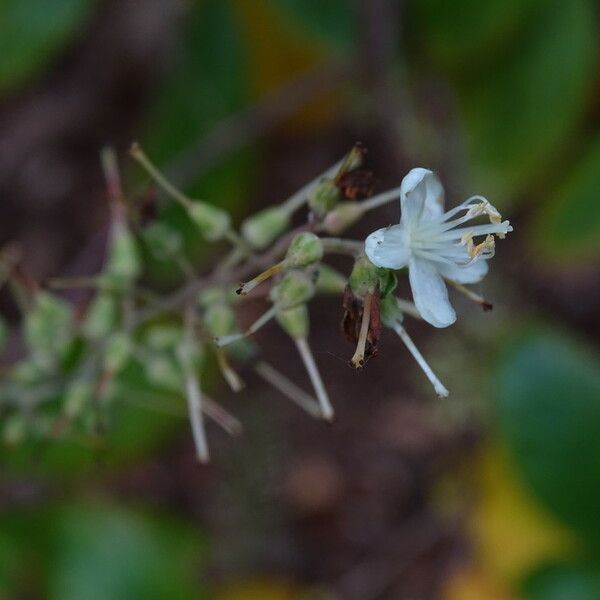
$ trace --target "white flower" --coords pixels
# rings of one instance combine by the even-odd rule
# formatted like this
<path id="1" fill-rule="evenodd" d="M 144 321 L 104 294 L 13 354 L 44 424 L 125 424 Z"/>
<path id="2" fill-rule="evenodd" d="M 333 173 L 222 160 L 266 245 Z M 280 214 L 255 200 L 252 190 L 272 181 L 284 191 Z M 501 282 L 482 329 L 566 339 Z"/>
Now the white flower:
<path id="1" fill-rule="evenodd" d="M 401 220 L 399 224 L 377 230 L 368 236 L 365 243 L 365 251 L 369 259 L 377 266 L 393 269 L 398 269 L 408 266 L 410 283 L 416 307 L 424 319 L 436 327 L 447 327 L 456 320 L 456 314 L 449 301 L 444 278 L 460 283 L 476 283 L 484 277 L 488 270 L 487 259 L 494 256 L 494 236 L 504 238 L 512 229 L 508 221 L 502 221 L 499 212 L 482 196 L 474 196 L 451 210 L 444 212 L 444 190 L 438 178 L 432 171 L 422 168 L 414 168 L 404 178 L 400 187 Z M 488 216 L 489 223 L 475 225 L 469 224 L 474 218 Z M 477 244 L 476 238 L 482 239 Z"/>

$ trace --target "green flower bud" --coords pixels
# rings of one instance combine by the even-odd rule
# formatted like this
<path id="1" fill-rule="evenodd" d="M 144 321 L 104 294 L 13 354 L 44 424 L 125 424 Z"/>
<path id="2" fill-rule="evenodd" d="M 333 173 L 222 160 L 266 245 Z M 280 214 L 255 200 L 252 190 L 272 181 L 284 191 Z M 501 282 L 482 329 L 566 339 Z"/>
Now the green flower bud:
<path id="1" fill-rule="evenodd" d="M 322 178 L 315 187 L 308 199 L 308 205 L 318 218 L 322 218 L 330 211 L 334 208 L 341 198 L 341 193 L 334 180 L 327 178 Z"/>
<path id="2" fill-rule="evenodd" d="M 68 387 L 65 393 L 63 408 L 63 414 L 69 419 L 74 419 L 80 415 L 86 407 L 92 402 L 94 389 L 93 385 L 84 380 L 74 380 Z"/>
<path id="3" fill-rule="evenodd" d="M 353 224 L 360 219 L 364 212 L 360 203 L 347 201 L 340 204 L 325 216 L 323 223 L 323 227 L 324 231 L 331 235 L 338 235 Z"/>
<path id="4" fill-rule="evenodd" d="M 319 237 L 312 233 L 308 232 L 304 232 L 295 236 L 290 245 L 287 251 L 285 261 L 287 267 L 305 267 L 320 261 L 323 256 L 323 246 Z"/>
<path id="5" fill-rule="evenodd" d="M 380 309 L 381 320 L 384 325 L 388 327 L 392 327 L 394 323 L 401 322 L 403 318 L 403 314 L 398 301 L 397 297 L 391 294 L 388 294 L 381 300 Z"/>
<path id="6" fill-rule="evenodd" d="M 208 308 L 214 304 L 228 304 L 228 290 L 222 287 L 214 286 L 205 290 L 199 295 L 198 300 L 199 303 L 202 308 Z"/>
<path id="7" fill-rule="evenodd" d="M 175 348 L 183 340 L 183 332 L 180 325 L 172 324 L 154 324 L 145 331 L 143 341 L 148 347 L 159 352 L 167 351 Z"/>
<path id="8" fill-rule="evenodd" d="M 204 347 L 196 340 L 186 336 L 179 344 L 176 350 L 177 358 L 185 371 L 195 371 L 199 369 L 204 359 Z"/>
<path id="9" fill-rule="evenodd" d="M 306 302 L 312 298 L 315 290 L 315 286 L 311 277 L 303 271 L 290 270 L 271 288 L 270 297 L 273 303 L 277 306 L 278 310 L 285 310 Z"/>
<path id="10" fill-rule="evenodd" d="M 256 344 L 249 339 L 244 338 L 234 342 L 227 346 L 227 355 L 239 362 L 244 363 L 256 358 L 258 352 Z"/>
<path id="11" fill-rule="evenodd" d="M 98 339 L 107 335 L 113 328 L 116 322 L 117 316 L 117 304 L 116 300 L 112 294 L 100 292 L 89 305 L 87 309 L 85 318 L 82 324 L 82 331 L 85 336 L 91 339 Z"/>
<path id="12" fill-rule="evenodd" d="M 106 274 L 118 283 L 128 283 L 134 280 L 140 275 L 142 267 L 135 238 L 125 222 L 121 220 L 116 220 L 113 224 L 110 247 L 107 261 Z"/>
<path id="13" fill-rule="evenodd" d="M 166 260 L 181 252 L 183 245 L 182 237 L 176 229 L 160 221 L 156 221 L 147 227 L 144 231 L 144 238 L 150 250 L 155 257 L 160 260 Z"/>
<path id="14" fill-rule="evenodd" d="M 189 216 L 196 225 L 204 238 L 210 241 L 215 241 L 222 239 L 231 226 L 231 219 L 229 214 L 224 210 L 200 201 L 195 201 L 189 205 L 188 210 Z"/>
<path id="15" fill-rule="evenodd" d="M 260 250 L 264 249 L 268 246 L 288 228 L 290 224 L 290 213 L 283 208 L 275 206 L 267 208 L 248 218 L 241 224 L 241 231 L 244 238 L 254 249 Z"/>
<path id="16" fill-rule="evenodd" d="M 306 304 L 301 304 L 297 306 L 283 310 L 278 311 L 276 315 L 277 320 L 286 333 L 294 339 L 304 339 L 308 336 L 309 330 L 309 314 Z"/>
<path id="17" fill-rule="evenodd" d="M 364 299 L 368 294 L 373 293 L 379 283 L 379 268 L 374 265 L 366 256 L 360 256 L 355 262 L 349 278 L 349 284 L 352 291 L 358 298 Z"/>
<path id="18" fill-rule="evenodd" d="M 115 333 L 109 339 L 104 352 L 104 369 L 111 373 L 117 373 L 123 368 L 131 355 L 132 351 L 132 342 L 130 337 L 124 333 Z"/>
<path id="19" fill-rule="evenodd" d="M 228 335 L 232 333 L 236 330 L 236 317 L 234 312 L 227 304 L 214 304 L 205 310 L 203 322 L 212 337 L 216 337 Z"/>
<path id="20" fill-rule="evenodd" d="M 74 321 L 71 306 L 58 297 L 46 292 L 39 292 L 36 296 L 32 311 L 26 316 L 24 331 L 25 340 L 34 361 L 45 369 L 50 369 L 57 365 L 70 345 L 74 328 Z"/>
<path id="21" fill-rule="evenodd" d="M 347 284 L 347 278 L 332 268 L 325 264 L 320 264 L 318 267 L 316 284 L 316 289 L 317 293 L 331 295 L 342 294 Z"/>
<path id="22" fill-rule="evenodd" d="M 163 389 L 180 390 L 181 388 L 183 377 L 180 369 L 172 357 L 160 354 L 147 356 L 144 362 L 144 367 L 146 376 L 149 382 Z"/>

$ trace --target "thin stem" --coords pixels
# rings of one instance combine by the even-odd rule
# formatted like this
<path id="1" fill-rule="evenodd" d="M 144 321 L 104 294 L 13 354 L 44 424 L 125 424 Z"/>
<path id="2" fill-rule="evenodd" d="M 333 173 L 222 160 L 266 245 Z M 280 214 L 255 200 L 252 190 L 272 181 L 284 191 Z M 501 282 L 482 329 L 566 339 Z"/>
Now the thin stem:
<path id="1" fill-rule="evenodd" d="M 364 366 L 364 360 L 370 321 L 372 299 L 374 294 L 370 293 L 365 298 L 363 308 L 362 322 L 357 345 L 355 353 L 351 359 L 351 363 L 357 370 Z"/>
<path id="2" fill-rule="evenodd" d="M 488 311 L 493 309 L 493 304 L 488 301 L 482 296 L 476 293 L 470 289 L 463 285 L 457 282 L 450 279 L 446 279 L 447 283 L 453 286 L 456 290 L 460 292 L 468 298 L 478 304 L 482 307 L 484 311 Z"/>
<path id="3" fill-rule="evenodd" d="M 255 288 L 261 283 L 265 281 L 281 271 L 285 268 L 286 262 L 282 261 L 270 267 L 249 281 L 242 284 L 236 291 L 237 294 L 243 296 L 247 294 Z"/>
<path id="4" fill-rule="evenodd" d="M 323 249 L 327 253 L 345 254 L 356 257 L 364 252 L 364 241 L 351 240 L 339 238 L 322 238 Z"/>
<path id="5" fill-rule="evenodd" d="M 416 307 L 414 303 L 401 298 L 396 298 L 397 303 L 402 312 L 407 314 L 414 318 L 420 320 L 424 320 Z"/>
<path id="6" fill-rule="evenodd" d="M 400 323 L 396 322 L 393 327 L 395 331 L 402 340 L 417 362 L 433 386 L 439 397 L 447 397 L 449 392 L 434 373 L 406 331 Z"/>
<path id="7" fill-rule="evenodd" d="M 295 342 L 316 394 L 320 407 L 322 418 L 327 421 L 332 421 L 334 416 L 334 411 L 311 351 L 306 338 L 296 338 Z"/>
<path id="8" fill-rule="evenodd" d="M 322 415 L 318 402 L 293 382 L 269 364 L 264 361 L 259 361 L 255 366 L 255 372 L 289 399 L 313 417 L 319 419 Z"/>
<path id="9" fill-rule="evenodd" d="M 109 201 L 112 207 L 122 207 L 124 198 L 123 191 L 116 153 L 112 147 L 106 147 L 101 150 L 100 157 Z"/>
<path id="10" fill-rule="evenodd" d="M 307 200 L 313 188 L 324 178 L 329 178 L 335 175 L 345 160 L 341 159 L 324 172 L 302 187 L 285 201 L 282 204 L 282 208 L 292 213 L 301 207 Z"/>
<path id="11" fill-rule="evenodd" d="M 216 353 L 217 361 L 220 371 L 230 387 L 236 393 L 241 391 L 245 385 L 239 376 L 230 365 L 228 358 L 223 348 L 218 347 Z"/>
<path id="12" fill-rule="evenodd" d="M 394 189 L 387 191 L 372 197 L 360 203 L 360 208 L 365 212 L 378 208 L 394 200 L 399 199 L 400 195 L 400 188 L 394 188 Z"/>
<path id="13" fill-rule="evenodd" d="M 198 379 L 194 373 L 188 372 L 185 377 L 186 396 L 188 407 L 188 411 L 198 460 L 204 464 L 208 462 L 210 457 L 208 447 L 205 431 L 203 415 L 203 401 Z"/>
<path id="14" fill-rule="evenodd" d="M 202 409 L 205 415 L 210 418 L 223 429 L 232 436 L 237 437 L 243 433 L 243 425 L 238 419 L 227 411 L 215 401 L 205 395 L 203 398 Z"/>
<path id="15" fill-rule="evenodd" d="M 189 197 L 184 194 L 171 183 L 159 170 L 152 162 L 136 142 L 130 147 L 130 154 L 150 176 L 168 195 L 181 204 L 184 208 L 188 209 L 192 206 L 193 202 Z"/>
<path id="16" fill-rule="evenodd" d="M 215 338 L 215 343 L 218 347 L 222 347 L 240 340 L 251 335 L 257 331 L 274 317 L 276 313 L 276 307 L 273 306 L 257 319 L 245 332 L 226 335 Z"/>

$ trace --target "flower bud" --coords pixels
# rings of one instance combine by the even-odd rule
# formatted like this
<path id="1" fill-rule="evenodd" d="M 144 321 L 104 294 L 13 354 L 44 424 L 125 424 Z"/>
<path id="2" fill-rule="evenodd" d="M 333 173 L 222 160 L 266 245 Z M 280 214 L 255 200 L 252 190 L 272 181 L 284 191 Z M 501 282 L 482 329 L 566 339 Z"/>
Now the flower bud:
<path id="1" fill-rule="evenodd" d="M 114 333 L 109 339 L 106 346 L 104 354 L 104 369 L 110 373 L 117 373 L 124 367 L 132 352 L 132 342 L 129 336 L 124 333 Z"/>
<path id="2" fill-rule="evenodd" d="M 149 354 L 144 361 L 144 370 L 147 378 L 150 383 L 163 389 L 176 390 L 180 390 L 183 382 L 183 376 L 178 366 L 175 362 L 172 356 L 160 354 Z"/>
<path id="3" fill-rule="evenodd" d="M 94 389 L 92 385 L 88 381 L 82 380 L 74 380 L 67 388 L 65 392 L 63 407 L 63 414 L 69 419 L 74 419 L 82 413 L 86 406 L 92 402 Z"/>
<path id="4" fill-rule="evenodd" d="M 288 228 L 290 223 L 290 213 L 282 207 L 275 206 L 267 208 L 248 218 L 241 224 L 241 231 L 244 238 L 250 245 L 253 249 L 260 250 L 264 249 L 268 246 Z"/>
<path id="5" fill-rule="evenodd" d="M 144 337 L 144 342 L 147 347 L 158 352 L 164 352 L 175 348 L 180 343 L 183 338 L 183 333 L 182 329 L 179 325 L 171 324 L 155 324 L 146 330 Z"/>
<path id="6" fill-rule="evenodd" d="M 174 256 L 182 250 L 183 244 L 182 236 L 176 229 L 166 224 L 159 221 L 155 221 L 144 230 L 144 238 L 150 250 L 155 257 L 160 260 L 166 260 Z"/>
<path id="7" fill-rule="evenodd" d="M 195 201 L 189 205 L 188 210 L 189 216 L 199 229 L 203 237 L 210 241 L 216 241 L 222 238 L 230 228 L 231 224 L 231 219 L 229 214 L 224 210 L 200 201 Z"/>
<path id="8" fill-rule="evenodd" d="M 212 337 L 224 336 L 233 333 L 236 328 L 236 317 L 234 312 L 227 304 L 214 304 L 205 310 L 203 321 L 204 325 Z"/>
<path id="9" fill-rule="evenodd" d="M 341 193 L 334 180 L 329 178 L 322 178 L 314 188 L 308 199 L 308 205 L 313 212 L 319 219 L 323 218 L 326 214 L 334 208 L 341 198 Z"/>
<path id="10" fill-rule="evenodd" d="M 342 294 L 347 284 L 347 278 L 329 266 L 324 264 L 319 264 L 317 272 L 317 277 L 315 285 L 317 293 L 331 295 Z"/>
<path id="11" fill-rule="evenodd" d="M 46 292 L 39 292 L 35 297 L 35 303 L 32 310 L 26 317 L 24 328 L 25 340 L 30 351 L 33 359 L 38 365 L 45 369 L 51 368 L 59 363 L 72 340 L 73 326 L 73 315 L 70 305 L 58 297 Z"/>
<path id="12" fill-rule="evenodd" d="M 308 336 L 309 330 L 309 316 L 306 304 L 300 304 L 294 307 L 278 311 L 276 315 L 277 321 L 287 334 L 294 339 L 304 339 Z"/>
<path id="13" fill-rule="evenodd" d="M 198 302 L 201 307 L 205 309 L 209 308 L 212 304 L 227 304 L 229 300 L 228 295 L 228 290 L 222 287 L 216 286 L 212 286 L 200 293 L 198 297 Z"/>
<path id="14" fill-rule="evenodd" d="M 104 337 L 111 331 L 115 324 L 117 315 L 117 307 L 115 298 L 111 294 L 100 292 L 89 305 L 87 309 L 85 318 L 82 324 L 82 331 L 85 336 L 91 339 L 98 339 Z"/>
<path id="15" fill-rule="evenodd" d="M 360 256 L 355 262 L 348 281 L 353 294 L 357 297 L 363 299 L 369 294 L 373 293 L 379 282 L 379 269 L 365 256 Z"/>
<path id="16" fill-rule="evenodd" d="M 114 221 L 111 236 L 111 244 L 107 260 L 106 272 L 109 277 L 113 278 L 119 283 L 129 283 L 138 277 L 141 271 L 141 265 L 137 245 L 134 237 L 124 220 L 119 219 Z"/>
<path id="17" fill-rule="evenodd" d="M 306 302 L 311 299 L 314 294 L 315 286 L 311 277 L 303 271 L 290 270 L 271 288 L 270 297 L 278 310 L 285 310 Z"/>
<path id="18" fill-rule="evenodd" d="M 338 235 L 353 224 L 360 219 L 364 211 L 358 202 L 348 202 L 341 203 L 326 215 L 322 224 L 324 231 L 331 235 Z"/>
<path id="19" fill-rule="evenodd" d="M 305 267 L 320 261 L 323 256 L 323 246 L 319 237 L 312 233 L 308 232 L 304 232 L 295 236 L 290 245 L 287 251 L 285 261 L 287 267 Z"/>

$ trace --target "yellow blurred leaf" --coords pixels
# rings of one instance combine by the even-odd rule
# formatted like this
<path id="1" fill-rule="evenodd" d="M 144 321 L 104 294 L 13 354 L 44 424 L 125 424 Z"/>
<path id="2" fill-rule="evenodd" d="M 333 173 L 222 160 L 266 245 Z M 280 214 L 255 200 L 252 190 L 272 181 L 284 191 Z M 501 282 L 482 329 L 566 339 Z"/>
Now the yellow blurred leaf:
<path id="1" fill-rule="evenodd" d="M 493 580 L 489 575 L 482 570 L 473 567 L 469 567 L 459 571 L 448 580 L 441 592 L 440 597 L 444 600 L 517 600 L 519 597 L 514 595 L 498 582 Z"/>

